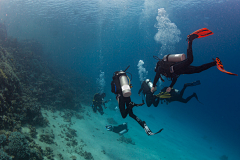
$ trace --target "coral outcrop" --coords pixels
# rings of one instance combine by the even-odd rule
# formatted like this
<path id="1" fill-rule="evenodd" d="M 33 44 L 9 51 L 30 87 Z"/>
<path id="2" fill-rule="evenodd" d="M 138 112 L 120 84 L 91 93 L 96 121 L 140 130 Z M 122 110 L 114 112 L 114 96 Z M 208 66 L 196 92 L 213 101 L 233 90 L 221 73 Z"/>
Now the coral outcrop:
<path id="1" fill-rule="evenodd" d="M 0 159 L 14 159 L 23 160 L 27 159 L 31 160 L 35 159 L 36 160 L 42 160 L 43 158 L 43 153 L 40 147 L 38 146 L 27 137 L 19 132 L 5 132 L 6 135 L 2 134 L 0 135 L 2 143 L 1 144 L 0 155 Z"/>
<path id="2" fill-rule="evenodd" d="M 116 140 L 122 143 L 130 144 L 135 145 L 135 141 L 134 143 L 133 140 L 131 138 L 127 138 L 122 135 L 121 137 Z"/>
<path id="3" fill-rule="evenodd" d="M 6 40 L 7 38 L 7 32 L 6 27 L 4 23 L 0 23 L 0 43 L 2 40 L 2 42 Z"/>

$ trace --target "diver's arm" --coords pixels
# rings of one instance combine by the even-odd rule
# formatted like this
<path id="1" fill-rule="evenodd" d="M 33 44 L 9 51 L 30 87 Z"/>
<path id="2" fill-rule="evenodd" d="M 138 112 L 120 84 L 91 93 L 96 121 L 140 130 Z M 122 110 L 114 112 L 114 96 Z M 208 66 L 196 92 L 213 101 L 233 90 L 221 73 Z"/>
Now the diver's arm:
<path id="1" fill-rule="evenodd" d="M 171 85 L 167 88 L 166 92 L 170 92 L 177 80 L 176 76 L 175 78 L 173 78 Z"/>
<path id="2" fill-rule="evenodd" d="M 160 69 L 158 69 L 158 71 L 156 73 L 153 84 L 153 87 L 156 87 L 156 85 L 160 77 Z"/>
<path id="3" fill-rule="evenodd" d="M 177 78 L 173 78 L 171 85 L 169 87 L 173 88 L 173 87 L 175 84 L 177 80 Z"/>
<path id="4" fill-rule="evenodd" d="M 162 81 L 162 79 L 160 73 L 160 69 L 157 70 L 159 71 L 157 71 L 154 79 L 153 86 L 151 89 L 152 94 L 153 93 L 157 83 L 160 77 Z"/>
<path id="5" fill-rule="evenodd" d="M 140 94 L 142 92 L 143 88 L 141 85 L 140 91 L 139 89 L 138 94 Z"/>

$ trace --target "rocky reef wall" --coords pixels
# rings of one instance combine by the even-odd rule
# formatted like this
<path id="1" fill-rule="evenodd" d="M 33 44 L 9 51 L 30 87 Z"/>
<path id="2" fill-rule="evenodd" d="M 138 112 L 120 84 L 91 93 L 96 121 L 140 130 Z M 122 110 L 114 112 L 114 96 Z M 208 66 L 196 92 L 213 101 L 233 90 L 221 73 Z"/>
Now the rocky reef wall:
<path id="1" fill-rule="evenodd" d="M 43 47 L 37 40 L 27 40 L 19 41 L 15 38 L 7 37 L 7 32 L 4 24 L 0 23 L 0 143 L 0 159 L 43 159 L 43 152 L 40 147 L 35 144 L 31 136 L 22 134 L 21 129 L 23 125 L 28 125 L 35 131 L 35 126 L 43 127 L 48 125 L 48 120 L 42 116 L 41 107 L 53 111 L 67 109 L 81 112 L 85 111 L 81 104 L 86 103 L 90 104 L 92 97 L 86 93 L 82 94 L 80 89 L 71 86 L 69 81 L 59 79 L 58 76 L 52 73 L 47 62 L 43 60 Z M 24 144 L 22 147 L 18 146 L 20 144 Z M 34 149 L 30 147 L 32 145 Z M 11 147 L 11 145 L 16 147 Z"/>

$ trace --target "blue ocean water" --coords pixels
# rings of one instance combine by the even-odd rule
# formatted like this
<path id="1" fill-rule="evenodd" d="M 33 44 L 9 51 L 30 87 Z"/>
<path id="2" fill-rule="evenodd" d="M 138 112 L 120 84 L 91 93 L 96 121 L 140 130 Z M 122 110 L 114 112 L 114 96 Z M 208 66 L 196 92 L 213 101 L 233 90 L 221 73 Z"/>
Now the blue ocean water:
<path id="1" fill-rule="evenodd" d="M 215 34 L 205 38 L 194 40 L 193 47 L 194 61 L 192 65 L 199 65 L 210 62 L 217 56 L 221 59 L 226 70 L 239 74 L 240 44 L 239 36 L 240 16 L 240 0 L 190 0 L 186 1 L 142 0 L 131 0 L 127 1 L 115 0 L 104 0 L 100 1 L 94 0 L 67 1 L 59 0 L 28 1 L 24 0 L 0 0 L 0 22 L 7 25 L 8 36 L 16 37 L 20 40 L 29 39 L 36 39 L 43 44 L 45 57 L 51 64 L 52 69 L 61 70 L 63 75 L 65 70 L 72 70 L 88 80 L 88 84 L 100 89 L 107 93 L 107 97 L 114 99 L 110 86 L 113 73 L 119 70 L 123 70 L 130 64 L 128 71 L 132 74 L 132 100 L 137 103 L 142 101 L 137 94 L 140 87 L 139 70 L 137 66 L 140 59 L 144 61 L 143 67 L 148 71 L 147 77 L 153 81 L 155 75 L 154 68 L 157 62 L 152 55 L 161 57 L 166 54 L 173 53 L 186 53 L 187 46 L 186 37 L 192 32 L 201 28 L 208 28 Z M 156 108 L 145 106 L 141 108 L 135 108 L 137 114 L 138 110 L 153 115 L 157 117 L 159 113 L 164 113 L 202 135 L 205 139 L 228 150 L 221 152 L 233 160 L 240 159 L 240 122 L 239 77 L 231 76 L 221 72 L 214 66 L 208 70 L 198 74 L 180 76 L 174 87 L 180 90 L 184 83 L 200 80 L 202 85 L 186 89 L 184 96 L 190 95 L 195 91 L 203 105 L 194 100 L 186 104 L 175 102 L 168 105 L 161 104 Z M 150 127 L 157 128 L 159 123 L 164 123 L 164 118 L 158 117 L 161 122 L 156 122 Z M 155 36 L 158 32 L 160 37 L 156 40 Z M 162 86 L 166 86 L 171 83 L 167 81 Z M 147 122 L 148 118 L 140 117 Z M 168 130 L 163 130 L 167 134 Z M 156 20 L 157 16 L 161 19 Z"/>

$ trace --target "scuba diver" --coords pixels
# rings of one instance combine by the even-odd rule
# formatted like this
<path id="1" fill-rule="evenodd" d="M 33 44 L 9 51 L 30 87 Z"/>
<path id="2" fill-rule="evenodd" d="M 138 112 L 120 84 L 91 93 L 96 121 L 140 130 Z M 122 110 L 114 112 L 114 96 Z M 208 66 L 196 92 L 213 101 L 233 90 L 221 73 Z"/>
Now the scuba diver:
<path id="1" fill-rule="evenodd" d="M 122 135 L 128 132 L 128 129 L 127 122 L 126 122 L 122 124 L 117 126 L 107 125 L 106 128 L 109 132 L 110 131 L 120 134 L 118 135 Z"/>
<path id="2" fill-rule="evenodd" d="M 219 58 L 218 57 L 212 62 L 204 64 L 200 66 L 193 66 L 189 65 L 193 62 L 192 43 L 195 38 L 200 38 L 208 36 L 213 34 L 214 33 L 206 28 L 203 28 L 198 30 L 187 36 L 188 43 L 187 54 L 187 60 L 185 54 L 169 54 L 164 56 L 163 59 L 159 59 L 158 57 L 154 56 L 154 58 L 159 60 L 155 68 L 156 75 L 155 76 L 152 89 L 151 88 L 152 93 L 156 85 L 159 78 L 164 82 L 164 81 L 161 76 L 162 75 L 172 80 L 172 82 L 168 88 L 167 86 L 166 92 L 170 92 L 172 88 L 176 82 L 178 77 L 182 74 L 190 74 L 199 73 L 212 67 L 215 66 L 221 71 L 230 75 L 234 75 L 237 76 L 237 74 L 232 73 L 225 70 L 224 69 L 222 64 Z"/>
<path id="3" fill-rule="evenodd" d="M 190 83 L 188 83 L 184 84 L 183 88 L 180 92 L 176 89 L 172 89 L 170 92 L 166 92 L 167 87 L 164 87 L 156 97 L 157 97 L 161 100 L 161 104 L 162 104 L 162 100 L 165 100 L 163 101 L 167 103 L 167 104 L 174 101 L 178 101 L 184 103 L 186 103 L 194 97 L 201 103 L 198 99 L 197 95 L 198 94 L 194 93 L 190 96 L 185 99 L 183 98 L 182 97 L 186 88 L 190 86 L 194 86 L 199 85 L 201 84 L 199 80 L 197 81 Z"/>
<path id="4" fill-rule="evenodd" d="M 156 95 L 155 97 L 151 91 L 151 89 L 153 85 L 153 84 L 150 79 L 146 79 L 146 80 L 142 82 L 140 90 L 138 92 L 139 96 L 141 96 L 140 93 L 142 92 L 144 96 L 146 99 L 147 106 L 149 107 L 153 104 L 156 108 L 158 106 L 159 102 L 159 98 L 156 97 Z M 155 90 L 154 92 L 156 91 L 156 87 L 155 86 Z"/>
<path id="5" fill-rule="evenodd" d="M 104 114 L 102 106 L 103 105 L 105 109 L 108 108 L 104 105 L 110 101 L 111 100 L 104 101 L 104 99 L 106 95 L 105 93 L 96 93 L 94 96 L 92 104 L 92 107 L 95 114 L 97 111 L 102 115 Z"/>
<path id="6" fill-rule="evenodd" d="M 116 94 L 116 100 L 118 101 L 119 107 L 120 112 L 122 116 L 122 118 L 126 118 L 129 113 L 129 115 L 130 117 L 137 121 L 147 134 L 148 135 L 154 135 L 161 132 L 164 129 L 159 130 L 158 132 L 154 133 L 150 130 L 146 124 L 146 122 L 140 119 L 134 114 L 132 109 L 133 109 L 134 106 L 140 106 L 144 105 L 144 103 L 138 104 L 134 104 L 136 103 L 132 102 L 130 97 L 131 95 L 131 89 L 132 85 L 130 84 L 130 80 L 128 76 L 126 74 L 126 70 L 131 66 L 128 66 L 123 72 L 122 70 L 114 72 L 113 77 L 112 76 L 113 81 L 111 83 L 111 92 L 115 94 Z"/>

